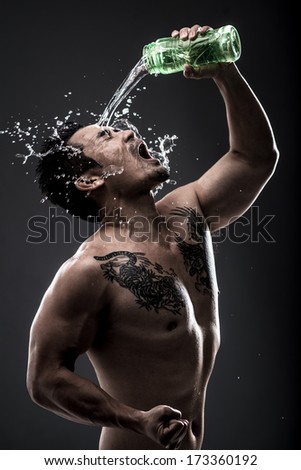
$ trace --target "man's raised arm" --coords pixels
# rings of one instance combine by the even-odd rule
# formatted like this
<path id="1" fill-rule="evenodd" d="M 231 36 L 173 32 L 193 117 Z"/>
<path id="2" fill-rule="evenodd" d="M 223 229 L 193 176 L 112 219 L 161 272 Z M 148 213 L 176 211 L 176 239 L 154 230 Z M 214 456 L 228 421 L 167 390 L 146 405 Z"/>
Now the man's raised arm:
<path id="1" fill-rule="evenodd" d="M 224 100 L 229 132 L 229 150 L 203 175 L 190 186 L 190 190 L 194 191 L 212 231 L 224 227 L 239 217 L 249 208 L 272 175 L 274 171 L 279 156 L 272 129 L 268 118 L 262 106 L 247 82 L 243 77 L 234 63 L 226 64 L 209 65 L 196 70 L 186 64 L 184 71 L 184 77 L 193 79 L 212 78 L 215 82 Z M 184 40 L 188 38 L 194 39 L 200 26 L 195 24 L 192 28 L 186 28 L 172 33 L 173 36 L 180 35 Z M 210 27 L 206 26 L 202 28 L 202 34 L 206 34 L 206 30 Z"/>

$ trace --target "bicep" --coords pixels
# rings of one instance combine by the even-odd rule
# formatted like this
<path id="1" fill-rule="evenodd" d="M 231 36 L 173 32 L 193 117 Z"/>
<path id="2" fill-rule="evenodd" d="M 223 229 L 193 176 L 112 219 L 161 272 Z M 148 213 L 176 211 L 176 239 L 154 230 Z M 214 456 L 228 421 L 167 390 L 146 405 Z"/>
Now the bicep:
<path id="1" fill-rule="evenodd" d="M 74 311 L 72 305 L 64 304 L 62 307 L 60 299 L 55 299 L 55 292 L 50 297 L 43 299 L 42 303 L 32 324 L 30 335 L 30 353 L 35 362 L 44 366 L 48 364 L 58 368 L 63 365 L 73 370 L 75 359 L 87 350 L 93 342 L 96 330 L 95 319 L 86 311 L 78 312 Z"/>

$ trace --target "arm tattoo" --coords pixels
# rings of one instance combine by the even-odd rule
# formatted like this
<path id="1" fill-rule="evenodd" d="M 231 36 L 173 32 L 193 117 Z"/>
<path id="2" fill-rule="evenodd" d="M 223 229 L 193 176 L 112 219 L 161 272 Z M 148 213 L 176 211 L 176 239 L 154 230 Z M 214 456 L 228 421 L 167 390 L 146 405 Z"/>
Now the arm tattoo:
<path id="1" fill-rule="evenodd" d="M 194 209 L 185 207 L 184 208 L 178 207 L 172 211 L 172 214 L 181 216 L 186 218 L 188 229 L 188 237 L 193 243 L 188 243 L 179 236 L 176 236 L 176 243 L 184 259 L 184 265 L 190 276 L 195 277 L 195 287 L 199 292 L 212 295 L 212 283 L 209 274 L 209 267 L 205 249 L 204 248 L 205 226 L 204 217 Z"/>
<path id="2" fill-rule="evenodd" d="M 172 268 L 168 271 L 164 270 L 160 264 L 156 263 L 154 264 L 140 252 L 118 251 L 114 251 L 105 256 L 94 256 L 95 259 L 102 262 L 100 266 L 105 278 L 111 282 L 117 282 L 120 286 L 129 290 L 136 298 L 136 302 L 140 307 L 144 307 L 148 311 L 153 310 L 158 314 L 160 309 L 164 309 L 176 314 L 180 314 L 181 307 L 185 307 L 180 287 L 175 273 Z"/>

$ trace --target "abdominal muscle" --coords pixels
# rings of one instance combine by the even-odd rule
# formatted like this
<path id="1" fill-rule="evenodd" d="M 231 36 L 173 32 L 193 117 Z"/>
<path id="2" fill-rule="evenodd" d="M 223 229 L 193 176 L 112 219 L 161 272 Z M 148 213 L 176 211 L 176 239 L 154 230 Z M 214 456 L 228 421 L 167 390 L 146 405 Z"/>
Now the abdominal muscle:
<path id="1" fill-rule="evenodd" d="M 206 389 L 215 358 L 215 332 L 207 329 L 205 334 L 193 317 L 188 319 L 189 315 L 180 316 L 168 315 L 164 317 L 156 315 L 152 321 L 152 326 L 146 324 L 144 329 L 139 321 L 119 330 L 118 325 L 109 329 L 103 342 L 89 353 L 89 357 L 95 369 L 101 387 L 114 398 L 127 405 L 140 410 L 148 410 L 158 405 L 168 405 L 181 411 L 183 418 L 189 421 L 189 430 L 181 445 L 181 449 L 200 449 L 203 437 L 203 414 Z M 99 448 L 108 450 L 139 449 L 164 449 L 145 436 L 138 434 L 133 431 L 106 427 L 102 429 Z"/>

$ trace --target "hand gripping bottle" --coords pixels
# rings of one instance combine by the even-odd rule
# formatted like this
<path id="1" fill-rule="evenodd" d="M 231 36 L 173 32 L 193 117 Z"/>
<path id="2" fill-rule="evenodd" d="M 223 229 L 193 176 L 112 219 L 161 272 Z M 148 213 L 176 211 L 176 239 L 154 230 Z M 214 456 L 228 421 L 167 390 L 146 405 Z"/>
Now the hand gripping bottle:
<path id="1" fill-rule="evenodd" d="M 230 25 L 226 25 L 216 29 L 210 29 L 204 34 L 200 34 L 193 40 L 183 40 L 178 37 L 161 38 L 144 46 L 142 54 L 145 68 L 151 74 L 169 74 L 182 71 L 184 64 L 189 64 L 195 68 L 199 68 L 205 65 L 213 63 L 234 62 L 240 58 L 241 52 L 241 42 L 238 32 L 234 26 Z"/>

